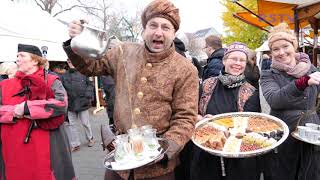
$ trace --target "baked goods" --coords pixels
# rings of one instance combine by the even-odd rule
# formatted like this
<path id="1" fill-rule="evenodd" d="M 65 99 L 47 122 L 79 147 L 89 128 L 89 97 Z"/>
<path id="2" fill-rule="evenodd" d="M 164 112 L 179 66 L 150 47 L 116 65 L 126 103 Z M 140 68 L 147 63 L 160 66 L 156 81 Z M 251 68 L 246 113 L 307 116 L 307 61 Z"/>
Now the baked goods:
<path id="1" fill-rule="evenodd" d="M 207 148 L 225 153 L 233 153 L 235 154 L 243 152 L 250 153 L 262 149 L 270 147 L 276 144 L 283 135 L 283 129 L 280 123 L 266 117 L 260 116 L 228 116 L 226 117 L 218 118 L 208 121 L 202 125 L 198 126 L 195 131 L 193 138 L 194 141 L 203 146 Z"/>

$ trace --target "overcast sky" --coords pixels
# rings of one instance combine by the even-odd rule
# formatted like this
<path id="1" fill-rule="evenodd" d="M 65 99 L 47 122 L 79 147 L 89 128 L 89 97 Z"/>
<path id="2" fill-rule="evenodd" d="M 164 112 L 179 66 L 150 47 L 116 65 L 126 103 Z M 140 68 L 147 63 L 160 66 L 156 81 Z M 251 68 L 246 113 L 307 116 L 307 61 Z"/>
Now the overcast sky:
<path id="1" fill-rule="evenodd" d="M 221 18 L 221 14 L 224 8 L 220 3 L 219 0 L 171 0 L 180 10 L 181 22 L 180 32 L 194 32 L 198 30 L 213 27 L 220 33 L 224 32 L 223 31 L 223 25 Z M 119 8 L 126 9 L 128 10 L 128 14 L 134 14 L 137 9 L 142 9 L 153 0 L 114 0 L 115 6 Z M 79 18 L 79 14 L 72 12 L 72 16 L 65 17 L 63 18 L 69 21 L 73 16 Z"/>
<path id="2" fill-rule="evenodd" d="M 223 11 L 223 7 L 218 0 L 171 0 L 180 10 L 181 22 L 181 32 L 193 32 L 197 30 L 206 28 L 213 27 L 219 32 L 222 33 L 223 29 L 222 27 L 221 12 Z M 144 7 L 153 0 L 117 0 L 124 6 L 128 9 L 139 6 Z"/>

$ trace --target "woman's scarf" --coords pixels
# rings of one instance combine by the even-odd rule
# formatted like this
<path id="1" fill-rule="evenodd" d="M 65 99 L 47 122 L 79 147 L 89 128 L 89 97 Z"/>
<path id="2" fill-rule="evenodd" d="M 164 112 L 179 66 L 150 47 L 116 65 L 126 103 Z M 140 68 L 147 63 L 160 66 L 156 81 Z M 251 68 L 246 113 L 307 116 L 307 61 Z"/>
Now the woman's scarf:
<path id="1" fill-rule="evenodd" d="M 224 72 L 224 70 L 222 70 L 219 75 L 218 78 L 222 84 L 228 88 L 233 88 L 241 86 L 245 81 L 245 77 L 244 74 L 238 75 L 239 76 L 231 75 L 229 74 Z"/>
<path id="2" fill-rule="evenodd" d="M 311 62 L 308 55 L 304 53 L 296 53 L 295 55 L 295 59 L 297 63 L 295 66 L 290 66 L 282 63 L 273 59 L 272 62 L 271 67 L 280 71 L 283 71 L 287 73 L 287 74 L 296 78 L 299 78 L 307 74 L 311 66 Z"/>
<path id="3" fill-rule="evenodd" d="M 18 94 L 19 95 L 27 95 L 29 100 L 43 100 L 47 98 L 48 90 L 47 86 L 46 86 L 44 69 L 43 68 L 39 68 L 37 71 L 31 74 L 28 74 L 28 75 L 20 71 L 17 72 L 15 76 L 17 79 L 21 79 L 21 84 L 23 88 Z"/>

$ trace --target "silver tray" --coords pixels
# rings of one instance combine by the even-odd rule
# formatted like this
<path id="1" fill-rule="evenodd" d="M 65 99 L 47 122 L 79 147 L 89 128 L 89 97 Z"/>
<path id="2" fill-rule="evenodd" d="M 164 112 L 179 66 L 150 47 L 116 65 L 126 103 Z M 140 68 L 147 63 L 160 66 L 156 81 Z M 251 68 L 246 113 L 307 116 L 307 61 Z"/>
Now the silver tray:
<path id="1" fill-rule="evenodd" d="M 276 117 L 266 114 L 262 113 L 248 112 L 236 112 L 234 113 L 227 113 L 216 115 L 210 118 L 206 118 L 202 120 L 197 123 L 195 128 L 197 128 L 204 125 L 208 123 L 222 118 L 233 117 L 264 117 L 274 121 L 276 123 L 283 129 L 283 135 L 280 140 L 276 141 L 278 142 L 276 143 L 271 146 L 264 148 L 252 151 L 244 152 L 233 153 L 220 151 L 221 150 L 214 150 L 201 145 L 194 140 L 194 135 L 193 133 L 192 139 L 193 143 L 200 148 L 209 153 L 213 155 L 230 158 L 243 158 L 256 156 L 267 153 L 268 152 L 272 150 L 284 142 L 287 138 L 289 134 L 289 129 L 287 125 L 283 121 Z"/>
<path id="2" fill-rule="evenodd" d="M 305 138 L 300 137 L 297 131 L 295 131 L 291 133 L 292 136 L 298 140 L 311 144 L 315 145 L 320 146 L 320 141 L 311 141 Z"/>
<path id="3" fill-rule="evenodd" d="M 158 147 L 159 154 L 153 157 L 146 161 L 144 160 L 139 163 L 139 161 L 134 161 L 137 163 L 131 163 L 129 162 L 121 168 L 116 168 L 118 169 L 113 168 L 111 164 L 113 162 L 115 162 L 114 155 L 114 151 L 112 151 L 106 155 L 103 161 L 103 166 L 108 169 L 111 170 L 116 171 L 129 170 L 138 168 L 153 163 L 166 153 L 169 147 L 169 145 L 168 140 L 167 140 L 163 138 L 157 138 L 160 145 L 159 149 Z"/>

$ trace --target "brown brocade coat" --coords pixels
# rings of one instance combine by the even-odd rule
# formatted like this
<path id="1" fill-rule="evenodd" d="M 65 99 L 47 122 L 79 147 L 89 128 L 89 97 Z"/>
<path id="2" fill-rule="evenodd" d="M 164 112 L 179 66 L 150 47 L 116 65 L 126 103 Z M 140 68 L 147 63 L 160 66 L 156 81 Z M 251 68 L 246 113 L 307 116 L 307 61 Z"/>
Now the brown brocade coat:
<path id="1" fill-rule="evenodd" d="M 126 130 L 130 128 L 133 119 L 137 126 L 141 126 L 147 124 L 151 124 L 164 137 L 173 141 L 178 144 L 181 150 L 189 140 L 193 132 L 198 110 L 198 80 L 196 68 L 182 56 L 175 52 L 174 46 L 162 53 L 150 53 L 143 44 L 129 43 L 124 43 L 108 51 L 102 59 L 98 60 L 83 59 L 72 52 L 68 40 L 64 45 L 65 51 L 75 67 L 82 73 L 91 76 L 112 75 L 116 82 L 116 92 L 114 114 L 114 122 L 118 130 L 122 133 L 126 133 Z M 173 171 L 177 162 L 177 156 L 169 161 L 167 166 L 157 164 L 137 169 L 133 172 L 136 179 L 161 176 Z M 127 178 L 129 172 L 118 172 L 122 177 Z M 128 94 L 131 94 L 131 100 L 132 108 L 130 105 Z M 128 82 L 126 78 L 125 70 L 128 75 Z M 132 117 L 130 109 L 132 109 Z"/>

